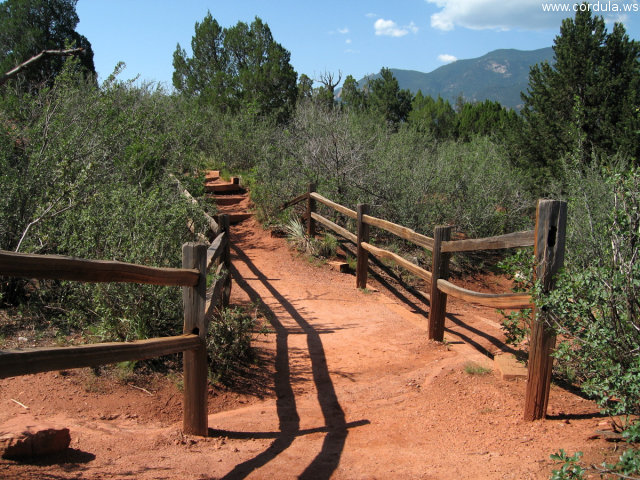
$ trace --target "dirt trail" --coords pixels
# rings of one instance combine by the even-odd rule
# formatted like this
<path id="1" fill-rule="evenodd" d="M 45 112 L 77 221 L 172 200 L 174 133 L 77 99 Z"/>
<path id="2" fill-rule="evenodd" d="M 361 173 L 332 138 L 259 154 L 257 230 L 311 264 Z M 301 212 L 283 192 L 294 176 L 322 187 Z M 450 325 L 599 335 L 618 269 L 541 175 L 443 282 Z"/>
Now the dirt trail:
<path id="1" fill-rule="evenodd" d="M 464 368 L 469 361 L 493 367 L 485 352 L 494 352 L 503 347 L 495 312 L 450 301 L 445 346 L 426 341 L 426 320 L 419 310 L 428 308 L 374 281 L 370 292 L 356 290 L 354 276 L 317 266 L 291 252 L 284 239 L 271 237 L 252 217 L 232 226 L 233 304 L 261 304 L 271 324 L 271 333 L 257 337 L 256 344 L 273 376 L 259 389 L 262 396 L 215 391 L 211 394 L 208 438 L 184 437 L 179 432 L 180 405 L 169 386 L 157 387 L 154 398 L 139 391 L 117 387 L 94 395 L 103 399 L 130 397 L 119 418 L 100 417 L 93 394 L 85 395 L 86 409 L 71 390 L 59 405 L 56 419 L 72 428 L 72 452 L 31 466 L 0 460 L 0 476 L 24 478 L 249 479 L 294 478 L 323 479 L 548 479 L 551 466 L 549 455 L 561 448 L 571 452 L 581 449 L 587 458 L 598 462 L 603 451 L 610 448 L 602 439 L 590 439 L 603 420 L 594 404 L 553 385 L 548 420 L 532 423 L 522 421 L 524 382 L 503 382 L 497 373 L 470 375 Z M 0 381 L 1 421 L 22 411 L 8 400 L 19 396 L 44 418 L 50 418 L 53 407 L 34 389 L 66 383 L 52 373 Z M 248 199 L 219 208 L 225 212 L 246 212 Z M 136 411 L 135 402 L 144 399 L 143 411 Z M 53 390 L 55 396 L 64 395 L 65 390 Z"/>

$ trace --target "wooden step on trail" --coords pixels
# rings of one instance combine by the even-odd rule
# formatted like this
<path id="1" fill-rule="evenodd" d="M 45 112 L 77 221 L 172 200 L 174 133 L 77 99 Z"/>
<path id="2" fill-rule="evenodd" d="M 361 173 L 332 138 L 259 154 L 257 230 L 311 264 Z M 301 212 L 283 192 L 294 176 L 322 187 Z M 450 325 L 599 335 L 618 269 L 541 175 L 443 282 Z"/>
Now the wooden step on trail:
<path id="1" fill-rule="evenodd" d="M 228 194 L 243 193 L 244 189 L 240 185 L 231 183 L 221 183 L 219 184 L 215 184 L 205 185 L 205 192 L 209 193 L 222 194 Z"/>
<path id="2" fill-rule="evenodd" d="M 228 213 L 229 219 L 229 223 L 232 224 L 236 224 L 253 216 L 253 213 Z"/>
<path id="3" fill-rule="evenodd" d="M 221 179 L 220 178 L 220 172 L 217 170 L 214 170 L 206 172 L 205 177 L 205 182 L 213 181 Z"/>
<path id="4" fill-rule="evenodd" d="M 527 367 L 520 363 L 513 354 L 506 353 L 502 354 L 494 355 L 494 363 L 500 372 L 502 380 L 526 380 L 528 373 Z"/>
<path id="5" fill-rule="evenodd" d="M 216 204 L 221 206 L 234 205 L 239 203 L 247 197 L 240 195 L 223 195 L 225 196 L 208 195 L 208 198 L 215 200 Z"/>
<path id="6" fill-rule="evenodd" d="M 341 273 L 349 273 L 349 267 L 348 263 L 339 261 L 329 261 L 328 263 L 331 269 L 332 269 Z"/>

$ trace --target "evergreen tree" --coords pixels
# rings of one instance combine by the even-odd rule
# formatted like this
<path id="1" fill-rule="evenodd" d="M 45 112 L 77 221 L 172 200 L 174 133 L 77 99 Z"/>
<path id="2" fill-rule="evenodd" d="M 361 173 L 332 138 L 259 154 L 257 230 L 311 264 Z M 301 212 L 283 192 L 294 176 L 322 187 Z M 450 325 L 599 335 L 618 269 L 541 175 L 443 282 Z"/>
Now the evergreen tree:
<path id="1" fill-rule="evenodd" d="M 58 50 L 70 47 L 85 48 L 80 58 L 80 65 L 85 73 L 95 74 L 91 45 L 88 39 L 74 30 L 80 21 L 75 9 L 78 0 L 6 0 L 0 4 L 0 73 L 5 73 L 44 50 Z M 49 56 L 32 65 L 18 76 L 17 80 L 23 90 L 29 90 L 46 84 L 51 85 L 55 76 L 63 69 L 64 57 Z"/>
<path id="2" fill-rule="evenodd" d="M 419 90 L 412 102 L 412 108 L 408 118 L 409 124 L 417 131 L 425 134 L 430 133 L 437 139 L 451 139 L 455 137 L 458 119 L 456 113 L 450 103 L 439 96 L 436 101 L 430 96 L 425 96 Z"/>
<path id="3" fill-rule="evenodd" d="M 368 99 L 371 110 L 384 118 L 392 125 L 396 127 L 402 122 L 406 120 L 411 110 L 412 95 L 409 90 L 399 88 L 399 84 L 389 68 L 381 68 L 380 77 L 370 80 L 368 87 L 369 91 Z"/>
<path id="4" fill-rule="evenodd" d="M 484 102 L 470 103 L 464 103 L 461 108 L 458 114 L 458 121 L 457 130 L 458 138 L 468 141 L 472 136 L 479 135 L 494 135 L 501 134 L 517 123 L 517 114 L 512 110 L 505 109 L 498 101 L 485 100 Z"/>
<path id="5" fill-rule="evenodd" d="M 297 100 L 300 101 L 311 98 L 313 93 L 313 81 L 310 77 L 305 74 L 301 74 L 298 80 L 298 88 L 297 86 L 298 91 Z"/>
<path id="6" fill-rule="evenodd" d="M 639 124 L 636 110 L 640 102 L 640 44 L 628 38 L 622 25 L 615 24 L 612 33 L 607 33 L 603 17 L 592 17 L 590 9 L 580 10 L 573 19 L 565 19 L 554 43 L 555 64 L 545 63 L 531 67 L 527 94 L 522 94 L 524 105 L 522 112 L 525 122 L 516 144 L 521 159 L 534 175 L 559 175 L 559 161 L 570 152 L 584 164 L 601 155 L 609 156 L 619 153 L 637 161 L 640 150 L 637 134 Z"/>
<path id="7" fill-rule="evenodd" d="M 348 75 L 345 79 L 342 87 L 341 94 L 340 93 L 342 104 L 347 107 L 358 110 L 366 110 L 366 94 L 358 88 L 358 83 L 352 75 Z"/>
<path id="8" fill-rule="evenodd" d="M 240 21 L 236 26 L 223 29 L 209 12 L 202 23 L 196 23 L 195 34 L 192 39 L 192 57 L 188 56 L 178 43 L 173 59 L 174 70 L 173 83 L 177 91 L 215 105 L 222 111 L 236 112 L 241 110 L 261 116 L 270 117 L 282 122 L 288 119 L 293 110 L 298 93 L 296 82 L 297 75 L 290 63 L 290 53 L 274 40 L 267 24 L 257 17 L 250 25 Z"/>

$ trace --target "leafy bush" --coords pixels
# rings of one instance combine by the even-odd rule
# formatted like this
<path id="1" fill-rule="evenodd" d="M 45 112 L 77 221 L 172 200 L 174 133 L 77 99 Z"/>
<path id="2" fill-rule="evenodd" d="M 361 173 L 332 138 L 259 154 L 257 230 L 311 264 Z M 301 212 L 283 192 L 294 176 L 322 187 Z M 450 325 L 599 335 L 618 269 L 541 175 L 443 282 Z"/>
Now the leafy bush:
<path id="1" fill-rule="evenodd" d="M 600 256 L 593 258 L 591 264 L 582 270 L 568 268 L 558 279 L 557 288 L 543 299 L 541 307 L 550 310 L 557 331 L 565 340 L 558 347 L 555 355 L 559 360 L 573 364 L 584 391 L 595 398 L 606 413 L 613 415 L 626 414 L 640 414 L 640 294 L 640 188 L 640 170 L 632 169 L 625 172 L 612 172 L 606 180 L 611 189 L 614 207 L 607 222 L 608 242 L 602 242 Z"/>
<path id="2" fill-rule="evenodd" d="M 313 102 L 304 102 L 299 105 L 294 120 L 262 157 L 255 167 L 255 177 L 260 180 L 252 187 L 252 197 L 267 217 L 274 215 L 279 205 L 305 191 L 309 183 L 315 183 L 319 192 L 334 201 L 353 208 L 357 203 L 370 203 L 373 214 L 427 234 L 437 225 L 451 224 L 472 238 L 511 232 L 530 225 L 534 202 L 526 192 L 525 183 L 521 173 L 510 165 L 502 148 L 485 137 L 477 137 L 466 143 L 450 141 L 439 143 L 409 127 L 396 131 L 372 117 L 353 110 L 329 109 Z"/>
<path id="3" fill-rule="evenodd" d="M 223 309 L 210 323 L 207 338 L 207 349 L 211 375 L 214 383 L 220 382 L 227 383 L 231 381 L 234 374 L 254 361 L 254 353 L 251 346 L 252 333 L 257 321 L 240 307 L 231 309 Z"/>
<path id="4" fill-rule="evenodd" d="M 99 88 L 75 74 L 71 64 L 56 79 L 54 85 L 31 96 L 26 95 L 17 102 L 6 93 L 0 106 L 0 140 L 6 148 L 0 150 L 1 185 L 0 192 L 0 248 L 33 253 L 51 253 L 98 259 L 112 259 L 149 265 L 177 267 L 181 265 L 181 244 L 194 239 L 187 226 L 187 217 L 194 220 L 197 231 L 205 231 L 201 213 L 178 194 L 166 173 L 198 163 L 193 149 L 197 142 L 192 133 L 182 129 L 190 123 L 182 116 L 181 107 L 157 87 L 118 81 L 114 74 Z M 179 332 L 181 324 L 180 289 L 126 284 L 106 284 L 92 285 L 69 282 L 42 282 L 37 291 L 41 299 L 60 313 L 60 328 L 81 327 L 99 339 L 136 339 Z M 5 302 L 18 303 L 25 300 L 25 282 L 9 278 L 0 284 L 0 294 Z"/>

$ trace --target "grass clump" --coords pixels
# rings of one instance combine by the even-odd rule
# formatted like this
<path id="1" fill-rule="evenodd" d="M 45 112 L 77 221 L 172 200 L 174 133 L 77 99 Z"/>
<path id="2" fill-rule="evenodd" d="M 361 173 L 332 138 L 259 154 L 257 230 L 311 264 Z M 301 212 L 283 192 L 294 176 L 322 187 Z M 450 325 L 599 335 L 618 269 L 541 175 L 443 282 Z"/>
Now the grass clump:
<path id="1" fill-rule="evenodd" d="M 480 365 L 474 362 L 467 362 L 464 367 L 465 373 L 472 375 L 476 375 L 480 376 L 489 374 L 492 370 L 491 368 Z"/>

